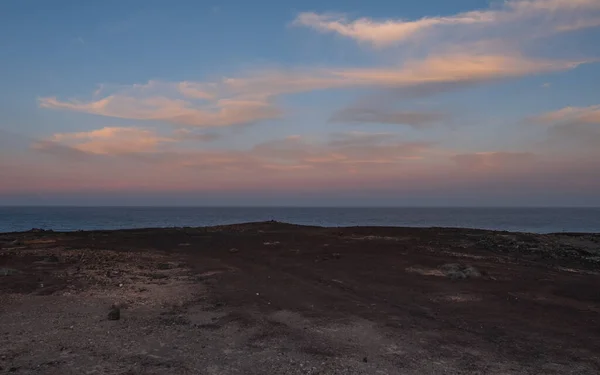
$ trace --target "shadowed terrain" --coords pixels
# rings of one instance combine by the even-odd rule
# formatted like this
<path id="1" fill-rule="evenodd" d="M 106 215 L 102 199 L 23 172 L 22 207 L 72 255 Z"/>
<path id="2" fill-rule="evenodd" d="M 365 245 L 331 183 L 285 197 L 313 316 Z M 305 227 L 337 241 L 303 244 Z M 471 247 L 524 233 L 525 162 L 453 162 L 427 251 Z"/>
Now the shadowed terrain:
<path id="1" fill-rule="evenodd" d="M 463 229 L 423 228 L 319 228 L 269 222 L 202 228 L 179 228 L 59 233 L 48 231 L 0 234 L 0 371 L 21 374 L 480 374 L 597 374 L 600 370 L 600 234 L 529 234 Z M 109 319 L 109 310 L 114 303 L 120 310 L 119 320 Z"/>

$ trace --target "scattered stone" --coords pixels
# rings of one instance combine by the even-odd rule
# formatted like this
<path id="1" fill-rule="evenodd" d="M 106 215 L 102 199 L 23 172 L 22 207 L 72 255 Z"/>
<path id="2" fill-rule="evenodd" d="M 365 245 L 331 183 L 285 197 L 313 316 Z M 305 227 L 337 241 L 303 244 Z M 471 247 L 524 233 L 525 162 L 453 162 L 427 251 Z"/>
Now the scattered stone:
<path id="1" fill-rule="evenodd" d="M 16 367 L 11 367 L 10 369 L 9 367 L 9 372 L 17 372 L 18 370 L 18 368 Z"/>
<path id="2" fill-rule="evenodd" d="M 240 251 L 236 248 L 232 248 L 228 251 L 231 253 L 237 253 Z"/>
<path id="3" fill-rule="evenodd" d="M 440 267 L 441 270 L 445 272 L 456 272 L 461 270 L 461 265 L 457 263 L 451 263 L 449 264 L 445 264 Z"/>
<path id="4" fill-rule="evenodd" d="M 341 258 L 341 254 L 339 253 L 334 253 L 332 254 L 335 259 L 339 259 Z"/>
<path id="5" fill-rule="evenodd" d="M 466 274 L 460 271 L 452 271 L 447 273 L 446 272 L 446 276 L 453 280 L 458 280 L 465 279 L 467 278 Z"/>
<path id="6" fill-rule="evenodd" d="M 481 272 L 477 269 L 475 267 L 469 266 L 463 270 L 463 272 L 467 278 L 477 278 L 482 276 Z"/>
<path id="7" fill-rule="evenodd" d="M 113 305 L 110 310 L 108 314 L 108 320 L 119 320 L 120 318 L 120 309 L 118 306 L 114 305 Z"/>
<path id="8" fill-rule="evenodd" d="M 266 246 L 271 246 L 278 245 L 281 243 L 278 241 L 275 241 L 271 242 L 264 242 L 263 244 Z"/>
<path id="9" fill-rule="evenodd" d="M 20 273 L 18 270 L 9 268 L 0 268 L 0 276 L 10 276 L 15 275 Z"/>
<path id="10" fill-rule="evenodd" d="M 364 357 L 363 360 L 364 363 L 367 363 L 368 362 L 368 358 L 366 357 Z"/>
<path id="11" fill-rule="evenodd" d="M 167 270 L 171 268 L 170 264 L 166 263 L 160 263 L 157 265 L 157 269 L 162 270 Z"/>
<path id="12" fill-rule="evenodd" d="M 456 263 L 452 263 L 450 264 L 445 264 L 439 267 L 443 274 L 449 278 L 453 280 L 459 280 L 473 278 L 478 278 L 482 276 L 482 274 L 479 270 L 472 266 L 469 266 Z"/>
<path id="13" fill-rule="evenodd" d="M 189 243 L 181 243 L 177 246 L 184 247 L 186 247 L 192 245 Z"/>
<path id="14" fill-rule="evenodd" d="M 54 263 L 58 263 L 60 261 L 58 257 L 55 255 L 50 255 L 44 259 L 45 262 Z"/>

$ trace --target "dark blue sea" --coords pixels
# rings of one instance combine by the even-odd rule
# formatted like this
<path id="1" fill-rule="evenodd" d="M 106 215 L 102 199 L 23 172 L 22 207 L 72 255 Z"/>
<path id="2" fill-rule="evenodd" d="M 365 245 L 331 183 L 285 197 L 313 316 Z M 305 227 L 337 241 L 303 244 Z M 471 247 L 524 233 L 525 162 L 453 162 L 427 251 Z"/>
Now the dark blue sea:
<path id="1" fill-rule="evenodd" d="M 273 220 L 290 223 L 333 227 L 342 226 L 398 226 L 421 227 L 457 227 L 542 233 L 561 232 L 600 232 L 600 208 L 311 208 L 241 207 L 237 208 L 197 207 L 0 207 L 0 232 L 25 231 L 34 228 L 51 229 L 58 231 L 167 227 L 204 226 Z"/>

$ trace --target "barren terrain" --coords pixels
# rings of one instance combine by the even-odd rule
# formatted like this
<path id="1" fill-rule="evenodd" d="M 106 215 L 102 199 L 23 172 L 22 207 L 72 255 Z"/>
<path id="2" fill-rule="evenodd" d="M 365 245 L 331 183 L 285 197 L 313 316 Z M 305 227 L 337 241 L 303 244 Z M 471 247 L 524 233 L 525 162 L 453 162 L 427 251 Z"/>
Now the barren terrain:
<path id="1" fill-rule="evenodd" d="M 206 228 L 179 228 L 61 233 L 36 230 L 23 233 L 0 234 L 0 373 L 31 374 L 594 374 L 600 373 L 600 235 L 568 234 L 541 235 L 461 229 L 373 228 L 317 228 L 270 222 Z M 108 320 L 109 310 L 114 303 L 120 308 L 120 320 Z"/>

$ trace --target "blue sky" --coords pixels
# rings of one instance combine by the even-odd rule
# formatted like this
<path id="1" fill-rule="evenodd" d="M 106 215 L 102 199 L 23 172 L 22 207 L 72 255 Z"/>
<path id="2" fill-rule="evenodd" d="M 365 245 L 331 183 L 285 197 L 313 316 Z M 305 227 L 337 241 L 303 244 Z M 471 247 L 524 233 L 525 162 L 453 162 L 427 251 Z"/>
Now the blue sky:
<path id="1" fill-rule="evenodd" d="M 0 172 L 7 177 L 0 185 L 0 204 L 172 203 L 184 196 L 191 204 L 256 203 L 363 205 L 540 205 L 600 205 L 600 93 L 596 83 L 600 81 L 600 0 L 418 1 L 332 1 L 328 2 L 224 1 L 213 4 L 194 1 L 56 1 L 50 2 L 6 0 L 0 4 Z"/>

